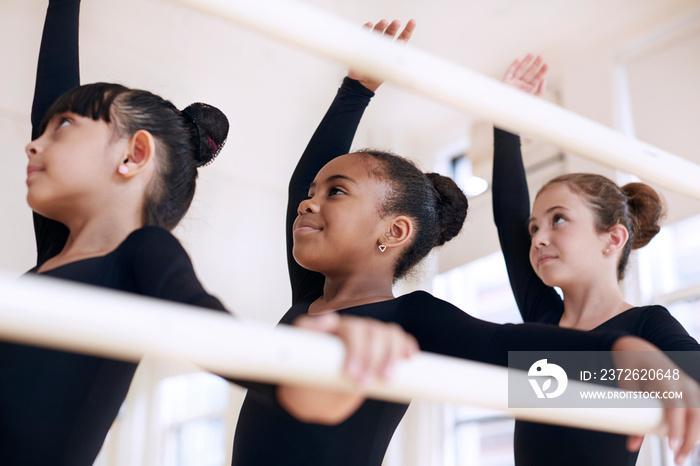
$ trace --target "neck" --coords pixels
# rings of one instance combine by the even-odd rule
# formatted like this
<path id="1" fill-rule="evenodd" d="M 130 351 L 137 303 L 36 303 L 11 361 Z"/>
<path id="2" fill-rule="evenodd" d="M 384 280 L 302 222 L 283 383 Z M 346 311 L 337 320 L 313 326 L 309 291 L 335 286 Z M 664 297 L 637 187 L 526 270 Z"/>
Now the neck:
<path id="1" fill-rule="evenodd" d="M 69 228 L 69 236 L 63 249 L 59 254 L 42 264 L 40 272 L 76 261 L 104 255 L 113 251 L 135 230 L 142 227 L 143 223 L 140 212 L 104 208 L 95 215 L 87 215 L 83 216 L 75 215 L 61 221 Z"/>
<path id="2" fill-rule="evenodd" d="M 564 312 L 559 323 L 560 326 L 582 330 L 590 330 L 600 325 L 608 320 L 633 306 L 626 302 L 616 280 L 609 283 L 599 283 L 595 286 L 582 286 L 566 289 L 562 288 L 564 296 Z"/>
<path id="3" fill-rule="evenodd" d="M 308 313 L 317 315 L 355 306 L 394 299 L 392 288 L 393 278 L 391 274 L 368 273 L 365 269 L 363 273 L 353 274 L 345 276 L 333 275 L 326 275 L 323 295 L 313 302 Z"/>

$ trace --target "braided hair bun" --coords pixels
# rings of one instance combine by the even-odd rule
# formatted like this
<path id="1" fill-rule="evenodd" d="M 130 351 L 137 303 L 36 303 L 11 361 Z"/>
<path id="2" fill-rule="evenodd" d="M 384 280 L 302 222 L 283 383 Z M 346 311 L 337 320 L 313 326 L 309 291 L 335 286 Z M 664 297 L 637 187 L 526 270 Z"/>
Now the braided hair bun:
<path id="1" fill-rule="evenodd" d="M 665 213 L 663 203 L 659 195 L 653 188 L 646 184 L 642 183 L 629 183 L 621 188 L 622 192 L 627 196 L 628 200 L 627 202 L 633 223 L 633 236 L 632 249 L 638 249 L 648 244 L 651 240 L 660 230 L 660 221 L 663 217 Z"/>
<path id="2" fill-rule="evenodd" d="M 426 177 L 430 180 L 437 194 L 437 202 L 440 230 L 437 246 L 444 244 L 459 234 L 466 218 L 468 207 L 468 201 L 466 196 L 463 192 L 451 178 L 435 173 L 426 173 Z"/>
<path id="3" fill-rule="evenodd" d="M 197 167 L 205 166 L 212 163 L 223 147 L 226 140 L 229 128 L 228 118 L 217 108 L 204 103 L 192 103 L 181 112 L 193 123 L 192 128 L 192 139 L 195 150 L 193 154 Z"/>

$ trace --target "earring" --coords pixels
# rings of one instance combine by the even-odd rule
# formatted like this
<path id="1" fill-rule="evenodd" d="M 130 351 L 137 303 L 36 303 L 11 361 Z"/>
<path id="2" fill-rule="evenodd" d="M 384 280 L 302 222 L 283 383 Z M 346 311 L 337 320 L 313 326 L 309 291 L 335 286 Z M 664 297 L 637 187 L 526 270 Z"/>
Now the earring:
<path id="1" fill-rule="evenodd" d="M 607 247 L 604 251 L 605 254 L 608 254 L 610 251 L 609 247 L 608 249 Z"/>
<path id="2" fill-rule="evenodd" d="M 383 241 L 378 247 L 381 253 L 382 251 L 382 253 L 386 250 L 386 246 Z"/>
<path id="3" fill-rule="evenodd" d="M 118 167 L 118 173 L 122 174 L 123 175 L 127 174 L 129 170 L 127 166 L 123 164 Z"/>

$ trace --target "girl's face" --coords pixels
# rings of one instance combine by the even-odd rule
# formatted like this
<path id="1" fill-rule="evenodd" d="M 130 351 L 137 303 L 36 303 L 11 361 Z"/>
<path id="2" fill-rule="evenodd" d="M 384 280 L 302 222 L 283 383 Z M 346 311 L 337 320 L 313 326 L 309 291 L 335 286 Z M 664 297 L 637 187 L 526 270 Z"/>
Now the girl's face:
<path id="1" fill-rule="evenodd" d="M 53 116 L 42 135 L 27 145 L 26 150 L 29 160 L 27 171 L 28 203 L 33 210 L 45 216 L 58 220 L 75 212 L 75 209 L 97 203 L 108 194 L 105 184 L 114 176 L 127 140 L 123 138 L 117 138 L 112 129 L 106 122 L 67 112 Z"/>
<path id="2" fill-rule="evenodd" d="M 307 269 L 325 273 L 335 273 L 354 270 L 358 267 L 367 267 L 369 259 L 379 254 L 378 246 L 387 229 L 386 223 L 381 216 L 381 203 L 390 188 L 386 182 L 369 174 L 370 164 L 376 163 L 365 156 L 357 154 L 349 154 L 336 158 L 321 169 L 310 186 L 308 198 L 299 204 L 298 216 L 294 223 L 293 230 L 294 243 L 293 254 L 297 262 Z"/>
<path id="3" fill-rule="evenodd" d="M 593 212 L 584 202 L 581 197 L 564 184 L 557 183 L 540 192 L 534 203 L 529 229 L 532 239 L 530 253 L 530 261 L 533 268 L 542 281 L 549 286 L 565 287 L 571 284 L 581 283 L 590 277 L 600 274 L 609 235 L 597 231 Z"/>

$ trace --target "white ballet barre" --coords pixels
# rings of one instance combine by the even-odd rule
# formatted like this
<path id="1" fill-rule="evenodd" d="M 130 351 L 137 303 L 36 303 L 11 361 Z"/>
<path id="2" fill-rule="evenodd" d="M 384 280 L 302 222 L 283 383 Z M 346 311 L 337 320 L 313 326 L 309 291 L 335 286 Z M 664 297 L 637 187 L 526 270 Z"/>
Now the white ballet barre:
<path id="1" fill-rule="evenodd" d="M 343 345 L 337 337 L 291 328 L 278 327 L 274 329 L 249 322 L 243 322 L 223 313 L 45 277 L 29 276 L 16 279 L 0 272 L 0 339 L 27 344 L 136 362 L 147 354 L 190 362 L 217 374 L 244 379 L 321 386 L 351 391 L 357 388 L 342 375 Z M 421 353 L 410 360 L 399 364 L 390 381 L 371 384 L 366 390 L 372 397 L 402 402 L 418 399 L 473 405 L 499 410 L 521 419 L 628 434 L 663 433 L 663 413 L 658 402 L 649 400 L 650 409 L 606 408 L 508 409 L 508 370 L 500 367 L 427 353 Z M 569 380 L 569 387 L 577 388 L 586 384 Z"/>
<path id="2" fill-rule="evenodd" d="M 353 23 L 294 0 L 176 0 L 197 10 L 236 22 L 346 64 L 360 71 L 385 80 L 428 97 L 493 121 L 501 127 L 546 140 L 564 150 L 575 153 L 607 166 L 632 173 L 649 182 L 700 199 L 700 166 L 678 156 L 638 140 L 626 136 L 610 128 L 543 100 L 511 88 L 497 81 L 408 45 L 399 45 L 375 34 L 369 34 Z"/>

